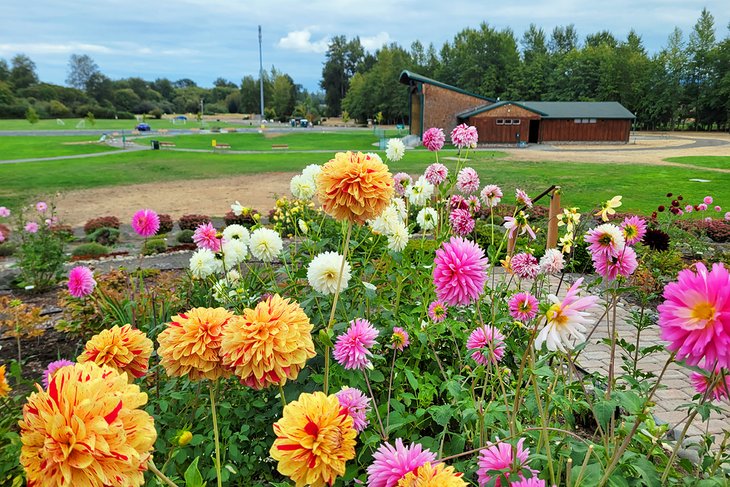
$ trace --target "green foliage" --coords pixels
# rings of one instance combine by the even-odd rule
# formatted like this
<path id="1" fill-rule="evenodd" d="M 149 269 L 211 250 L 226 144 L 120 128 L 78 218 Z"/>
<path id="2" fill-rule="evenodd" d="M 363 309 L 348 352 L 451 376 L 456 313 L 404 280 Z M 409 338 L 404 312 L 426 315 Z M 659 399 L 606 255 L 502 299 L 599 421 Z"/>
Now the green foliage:
<path id="1" fill-rule="evenodd" d="M 20 241 L 17 251 L 17 264 L 21 271 L 22 286 L 32 286 L 37 291 L 43 291 L 55 285 L 62 276 L 63 272 L 63 266 L 66 260 L 65 249 L 65 239 L 63 235 L 53 231 L 45 223 L 39 222 L 37 232 L 33 233 L 19 229 Z"/>
<path id="2" fill-rule="evenodd" d="M 25 116 L 26 119 L 29 123 L 34 124 L 38 123 L 39 119 L 38 113 L 37 112 L 34 107 L 31 106 L 30 105 L 26 111 Z"/>
<path id="3" fill-rule="evenodd" d="M 91 233 L 86 237 L 89 242 L 94 242 L 106 246 L 112 246 L 116 244 L 119 240 L 120 236 L 120 231 L 115 228 L 102 227 L 96 230 Z"/>
<path id="4" fill-rule="evenodd" d="M 179 243 L 184 244 L 194 243 L 193 242 L 193 238 L 194 231 L 189 229 L 184 229 L 177 233 L 176 239 Z"/>
<path id="5" fill-rule="evenodd" d="M 111 249 L 99 243 L 94 242 L 88 243 L 77 246 L 72 252 L 73 257 L 80 257 L 97 258 L 101 256 L 105 255 L 111 252 Z"/>
<path id="6" fill-rule="evenodd" d="M 164 238 L 151 238 L 153 239 L 146 240 L 142 248 L 142 255 L 150 255 L 162 253 L 167 249 L 167 245 Z"/>

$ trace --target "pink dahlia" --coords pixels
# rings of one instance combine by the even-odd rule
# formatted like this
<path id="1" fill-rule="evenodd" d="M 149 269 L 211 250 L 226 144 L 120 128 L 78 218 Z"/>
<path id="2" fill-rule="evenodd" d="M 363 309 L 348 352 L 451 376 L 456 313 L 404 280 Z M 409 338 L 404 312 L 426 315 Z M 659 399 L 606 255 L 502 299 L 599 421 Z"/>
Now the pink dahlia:
<path id="1" fill-rule="evenodd" d="M 479 191 L 480 183 L 479 177 L 476 171 L 470 167 L 465 167 L 458 173 L 457 177 L 456 186 L 457 190 L 466 195 L 478 192 Z"/>
<path id="2" fill-rule="evenodd" d="M 406 173 L 401 172 L 393 175 L 395 193 L 399 196 L 403 196 L 405 193 L 407 187 L 413 184 L 411 176 Z"/>
<path id="3" fill-rule="evenodd" d="M 642 240 L 647 230 L 647 224 L 645 220 L 640 218 L 637 216 L 632 216 L 630 217 L 626 217 L 620 226 L 623 233 L 626 245 L 634 245 Z"/>
<path id="4" fill-rule="evenodd" d="M 192 237 L 194 242 L 198 248 L 207 249 L 213 252 L 219 252 L 221 249 L 221 239 L 217 235 L 217 231 L 210 221 L 208 223 L 199 225 L 196 229 Z"/>
<path id="5" fill-rule="evenodd" d="M 335 394 L 343 411 L 353 419 L 353 428 L 359 433 L 363 431 L 369 424 L 366 416 L 370 409 L 370 400 L 363 392 L 356 388 L 345 387 L 340 391 Z"/>
<path id="6" fill-rule="evenodd" d="M 482 325 L 472 332 L 467 340 L 467 350 L 473 350 L 472 357 L 478 364 L 485 366 L 490 362 L 494 365 L 503 359 L 505 347 L 504 342 L 504 337 L 497 328 L 489 325 Z"/>
<path id="7" fill-rule="evenodd" d="M 516 202 L 529 208 L 532 208 L 533 204 L 531 199 L 524 190 L 517 188 L 515 192 Z"/>
<path id="8" fill-rule="evenodd" d="M 715 374 L 708 376 L 697 373 L 692 373 L 690 379 L 696 391 L 701 394 L 706 394 L 709 387 L 714 386 L 707 397 L 710 399 L 718 402 L 729 397 L 730 395 L 730 375 L 727 371 L 723 372 L 722 369 L 718 369 L 716 373 L 724 375 L 718 379 Z"/>
<path id="9" fill-rule="evenodd" d="M 721 206 L 717 205 L 714 208 L 715 211 L 717 212 L 721 212 L 722 210 Z"/>
<path id="10" fill-rule="evenodd" d="M 11 213 L 11 212 L 8 208 L 4 206 L 0 206 L 0 217 L 9 217 Z"/>
<path id="11" fill-rule="evenodd" d="M 444 165 L 440 163 L 436 163 L 429 165 L 425 171 L 424 176 L 427 181 L 435 186 L 438 186 L 446 180 L 448 176 L 448 168 Z"/>
<path id="12" fill-rule="evenodd" d="M 383 443 L 373 455 L 373 462 L 367 469 L 368 478 L 366 486 L 371 487 L 395 487 L 399 481 L 409 473 L 414 471 L 426 463 L 435 461 L 436 454 L 416 443 L 412 444 L 408 447 L 404 446 L 402 439 L 398 438 L 395 442 L 395 448 L 387 442 Z"/>
<path id="13" fill-rule="evenodd" d="M 709 205 L 711 205 L 713 202 L 713 198 L 710 196 L 705 196 L 703 200 L 704 204 Z"/>
<path id="14" fill-rule="evenodd" d="M 445 135 L 442 129 L 434 127 L 425 131 L 422 138 L 423 144 L 429 151 L 435 152 L 441 150 L 444 144 L 445 140 Z M 439 184 L 431 182 L 435 185 Z"/>
<path id="15" fill-rule="evenodd" d="M 394 327 L 392 332 L 391 343 L 395 350 L 402 351 L 409 346 L 410 342 L 409 339 L 409 335 L 406 330 L 400 327 Z"/>
<path id="16" fill-rule="evenodd" d="M 334 358 L 346 369 L 352 369 L 363 370 L 372 366 L 369 356 L 373 354 L 369 349 L 376 343 L 376 339 L 379 334 L 378 330 L 374 328 L 370 322 L 364 319 L 358 318 L 350 322 L 349 328 L 337 338 L 334 348 Z"/>
<path id="17" fill-rule="evenodd" d="M 730 221 L 730 211 L 729 211 L 724 214 L 724 220 L 726 221 Z"/>
<path id="18" fill-rule="evenodd" d="M 700 203 L 702 204 L 697 205 L 697 210 L 699 211 L 703 211 L 707 210 L 708 206 L 708 205 L 704 203 Z"/>
<path id="19" fill-rule="evenodd" d="M 510 487 L 546 487 L 546 481 L 538 478 L 535 476 L 528 478 L 522 478 L 514 482 L 510 483 Z"/>
<path id="20" fill-rule="evenodd" d="M 553 248 L 547 249 L 540 261 L 539 265 L 540 269 L 540 273 L 547 274 L 555 274 L 563 270 L 565 262 L 562 252 L 556 249 Z"/>
<path id="21" fill-rule="evenodd" d="M 522 468 L 528 468 L 527 461 L 529 454 L 529 448 L 523 448 L 524 438 L 518 441 L 515 455 L 512 445 L 503 441 L 495 445 L 488 442 L 487 448 L 480 450 L 477 473 L 479 485 L 484 486 L 493 478 L 502 474 L 509 479 L 511 473 L 517 476 L 519 481 L 523 479 Z M 502 487 L 501 479 L 497 478 L 495 487 Z M 537 473 L 537 471 L 530 469 L 534 477 Z M 516 464 L 512 464 L 514 459 Z"/>
<path id="22" fill-rule="evenodd" d="M 159 229 L 160 225 L 160 220 L 156 212 L 150 209 L 143 209 L 137 211 L 133 216 L 131 224 L 135 232 L 141 236 L 146 238 L 155 235 Z"/>
<path id="23" fill-rule="evenodd" d="M 26 232 L 34 234 L 38 232 L 39 228 L 39 225 L 35 222 L 27 222 L 24 228 Z"/>
<path id="24" fill-rule="evenodd" d="M 451 210 L 458 209 L 467 209 L 468 207 L 466 200 L 463 196 L 454 194 L 449 200 L 449 207 Z"/>
<path id="25" fill-rule="evenodd" d="M 486 185 L 482 190 L 480 195 L 483 203 L 488 207 L 496 207 L 502 199 L 503 195 L 502 191 L 500 187 L 495 185 Z"/>
<path id="26" fill-rule="evenodd" d="M 68 290 L 71 295 L 77 298 L 85 297 L 91 294 L 97 284 L 93 276 L 93 272 L 88 267 L 82 266 L 76 266 L 69 272 L 68 281 Z"/>
<path id="27" fill-rule="evenodd" d="M 521 292 L 514 295 L 508 300 L 508 304 L 510 315 L 515 319 L 521 321 L 526 321 L 532 319 L 537 315 L 539 306 L 538 300 L 534 296 L 527 292 Z"/>
<path id="28" fill-rule="evenodd" d="M 470 212 L 466 209 L 455 209 L 449 214 L 449 219 L 452 229 L 456 235 L 465 236 L 472 232 L 475 226 L 475 221 Z"/>
<path id="29" fill-rule="evenodd" d="M 730 368 L 730 275 L 723 264 L 715 263 L 709 272 L 703 263 L 696 263 L 694 269 L 685 269 L 679 272 L 678 280 L 667 285 L 664 289 L 664 302 L 658 307 L 661 338 L 669 343 L 668 350 L 676 352 L 678 360 L 685 360 L 688 365 L 697 365 L 704 361 L 704 368 L 711 369 L 716 367 Z"/>
<path id="30" fill-rule="evenodd" d="M 519 211 L 514 217 L 508 216 L 504 217 L 504 221 L 503 225 L 508 232 L 509 238 L 513 238 L 516 234 L 522 235 L 526 233 L 533 239 L 535 239 L 536 235 L 534 231 L 531 227 L 528 221 L 529 215 L 525 214 L 524 211 Z"/>
<path id="31" fill-rule="evenodd" d="M 628 277 L 638 268 L 638 263 L 635 251 L 632 247 L 625 247 L 615 256 L 604 253 L 593 254 L 593 262 L 597 273 L 607 280 L 614 280 L 619 276 Z"/>
<path id="32" fill-rule="evenodd" d="M 603 253 L 616 256 L 625 246 L 625 241 L 623 232 L 619 228 L 612 224 L 602 224 L 593 229 L 587 231 L 584 237 L 585 241 L 589 244 L 588 249 L 591 254 Z"/>
<path id="33" fill-rule="evenodd" d="M 444 242 L 436 252 L 434 264 L 433 276 L 437 297 L 451 306 L 462 305 L 467 305 L 474 301 L 483 293 L 487 277 L 487 270 L 488 260 L 485 256 L 483 250 L 475 243 L 459 237 L 452 237 L 449 242 Z"/>
<path id="34" fill-rule="evenodd" d="M 466 200 L 467 206 L 472 215 L 475 215 L 480 211 L 481 207 L 481 203 L 479 199 L 476 195 L 472 195 Z"/>
<path id="35" fill-rule="evenodd" d="M 540 271 L 540 267 L 536 258 L 530 253 L 523 252 L 515 255 L 510 259 L 510 266 L 514 274 L 523 279 L 534 279 Z"/>
<path id="36" fill-rule="evenodd" d="M 65 366 L 74 365 L 74 362 L 62 359 L 49 363 L 43 374 L 42 382 L 44 389 L 47 389 L 50 379 L 52 378 L 56 371 Z"/>
<path id="37" fill-rule="evenodd" d="M 40 213 L 44 213 L 48 208 L 48 204 L 42 201 L 38 201 L 35 206 L 37 211 Z"/>
<path id="38" fill-rule="evenodd" d="M 694 209 L 692 205 L 689 204 L 685 206 L 685 212 L 687 213 L 691 213 Z"/>
<path id="39" fill-rule="evenodd" d="M 453 145 L 460 149 L 465 148 L 476 148 L 478 141 L 478 135 L 476 127 L 470 126 L 464 123 L 457 126 L 451 131 L 450 137 Z"/>
<path id="40" fill-rule="evenodd" d="M 447 305 L 443 302 L 439 300 L 435 300 L 429 305 L 428 312 L 429 318 L 435 323 L 443 322 L 447 315 Z"/>
<path id="41" fill-rule="evenodd" d="M 1 229 L 0 232 L 0 243 L 4 242 L 6 238 L 3 232 L 2 231 Z"/>

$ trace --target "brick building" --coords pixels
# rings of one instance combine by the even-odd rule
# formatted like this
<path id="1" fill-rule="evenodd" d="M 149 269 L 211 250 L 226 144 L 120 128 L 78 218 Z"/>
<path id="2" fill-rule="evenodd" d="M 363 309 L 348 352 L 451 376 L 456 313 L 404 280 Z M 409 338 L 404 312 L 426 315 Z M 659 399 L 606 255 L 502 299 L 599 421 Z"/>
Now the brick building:
<path id="1" fill-rule="evenodd" d="M 399 82 L 408 85 L 410 112 L 410 133 L 420 137 L 426 128 L 441 127 L 447 135 L 458 123 L 466 123 L 477 127 L 480 143 L 602 142 L 607 143 L 627 143 L 635 116 L 618 102 L 568 102 L 500 101 L 480 96 L 408 71 L 402 71 Z"/>

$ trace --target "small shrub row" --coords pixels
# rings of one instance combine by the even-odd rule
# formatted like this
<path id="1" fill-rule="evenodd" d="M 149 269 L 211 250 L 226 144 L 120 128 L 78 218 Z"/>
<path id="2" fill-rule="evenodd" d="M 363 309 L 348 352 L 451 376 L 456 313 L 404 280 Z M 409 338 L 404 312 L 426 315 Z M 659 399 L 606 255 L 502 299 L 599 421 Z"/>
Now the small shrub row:
<path id="1" fill-rule="evenodd" d="M 84 227 L 84 231 L 87 236 L 102 228 L 108 228 L 119 229 L 121 224 L 120 220 L 114 216 L 104 216 L 102 217 L 94 218 L 87 221 Z"/>
<path id="2" fill-rule="evenodd" d="M 199 226 L 211 222 L 211 218 L 206 215 L 188 214 L 190 215 L 184 215 L 178 220 L 178 224 L 181 230 L 195 230 Z"/>
<path id="3" fill-rule="evenodd" d="M 159 217 L 160 225 L 159 229 L 157 233 L 159 235 L 168 233 L 172 231 L 174 224 L 172 217 L 168 214 L 159 214 L 158 217 Z"/>

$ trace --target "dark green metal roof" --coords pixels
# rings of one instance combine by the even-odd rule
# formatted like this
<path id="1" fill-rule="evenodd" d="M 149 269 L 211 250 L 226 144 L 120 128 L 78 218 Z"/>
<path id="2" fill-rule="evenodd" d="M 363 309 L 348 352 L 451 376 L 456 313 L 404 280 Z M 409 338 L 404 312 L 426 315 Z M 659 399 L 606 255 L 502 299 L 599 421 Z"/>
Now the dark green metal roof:
<path id="1" fill-rule="evenodd" d="M 604 102 L 555 102 L 533 101 L 519 102 L 526 108 L 532 111 L 545 113 L 543 119 L 565 119 L 584 118 L 607 119 L 634 119 L 637 117 L 619 103 L 614 101 Z"/>
<path id="2" fill-rule="evenodd" d="M 547 114 L 541 111 L 539 111 L 524 104 L 528 102 L 500 101 L 493 104 L 485 105 L 467 110 L 456 115 L 458 119 L 466 119 L 475 115 L 500 107 L 507 105 L 514 105 L 535 113 L 542 116 L 544 118 L 548 118 Z"/>
<path id="3" fill-rule="evenodd" d="M 403 70 L 400 75 L 399 79 L 400 83 L 408 85 L 413 81 L 429 84 L 443 88 L 452 91 L 494 103 L 494 99 L 475 94 L 459 88 L 446 84 L 407 70 Z"/>

